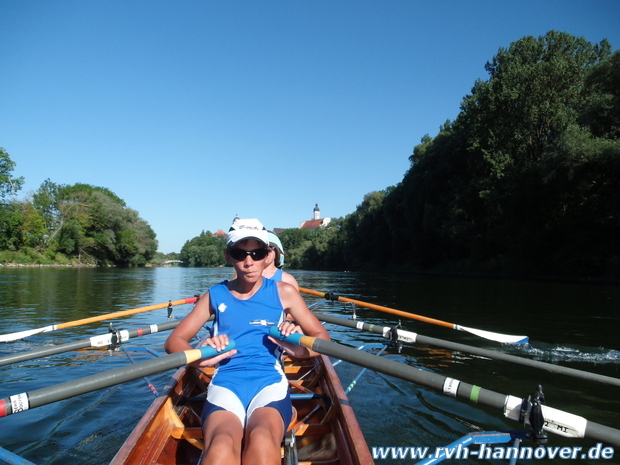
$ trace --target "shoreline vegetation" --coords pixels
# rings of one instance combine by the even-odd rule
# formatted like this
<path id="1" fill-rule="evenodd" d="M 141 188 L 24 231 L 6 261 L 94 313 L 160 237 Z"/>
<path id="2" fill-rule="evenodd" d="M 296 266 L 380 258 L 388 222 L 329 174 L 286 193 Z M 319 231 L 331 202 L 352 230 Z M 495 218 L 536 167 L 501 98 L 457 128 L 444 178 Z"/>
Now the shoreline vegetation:
<path id="1" fill-rule="evenodd" d="M 470 94 L 464 97 L 455 121 L 446 121 L 435 137 L 425 135 L 409 157 L 410 166 L 398 184 L 366 194 L 354 212 L 315 230 L 287 229 L 278 234 L 286 252 L 286 266 L 292 270 L 391 272 L 505 278 L 575 280 L 593 282 L 616 282 L 620 281 L 620 87 L 620 55 L 605 38 L 597 44 L 564 32 L 552 31 L 539 37 L 526 36 L 501 49 L 485 66 L 489 78 L 475 81 Z M 135 267 L 162 266 L 179 259 L 187 267 L 223 267 L 224 239 L 206 230 L 186 242 L 179 253 L 159 254 L 156 235 L 147 222 L 107 188 L 83 184 L 59 185 L 48 179 L 28 199 L 16 200 L 24 179 L 10 175 L 16 165 L 0 147 L 0 262 L 1 266 L 99 266 Z"/>
<path id="2" fill-rule="evenodd" d="M 475 272 L 440 271 L 418 270 L 404 270 L 386 269 L 377 271 L 365 270 L 356 270 L 356 272 L 367 273 L 399 273 L 423 275 L 487 279 L 514 280 L 569 282 L 600 284 L 620 284 L 620 277 L 590 276 L 573 276 L 531 275 L 495 274 Z M 0 263 L 0 269 L 5 268 L 115 268 L 114 265 L 101 266 L 96 264 L 76 263 L 12 263 Z M 141 268 L 170 267 L 175 267 L 188 268 L 178 264 L 167 264 L 160 262 L 146 264 Z M 288 272 L 303 271 L 288 268 Z M 211 267 L 214 268 L 221 267 L 221 265 Z M 349 270 L 342 270 L 342 272 L 349 272 Z"/>

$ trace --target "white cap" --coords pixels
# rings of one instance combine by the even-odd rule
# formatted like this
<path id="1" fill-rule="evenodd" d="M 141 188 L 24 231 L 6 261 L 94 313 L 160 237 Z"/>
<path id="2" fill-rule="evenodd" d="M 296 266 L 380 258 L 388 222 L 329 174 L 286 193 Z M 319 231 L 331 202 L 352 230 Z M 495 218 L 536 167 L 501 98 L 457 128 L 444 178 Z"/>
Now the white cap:
<path id="1" fill-rule="evenodd" d="M 230 228 L 226 238 L 227 247 L 231 248 L 240 241 L 250 239 L 254 239 L 262 243 L 266 246 L 269 246 L 269 238 L 267 230 L 258 219 L 237 219 Z"/>
<path id="2" fill-rule="evenodd" d="M 279 261 L 274 265 L 280 269 L 284 263 L 284 253 L 282 244 L 277 235 L 276 235 L 270 231 L 268 233 L 269 243 L 269 247 L 274 248 L 276 252 L 276 259 Z"/>

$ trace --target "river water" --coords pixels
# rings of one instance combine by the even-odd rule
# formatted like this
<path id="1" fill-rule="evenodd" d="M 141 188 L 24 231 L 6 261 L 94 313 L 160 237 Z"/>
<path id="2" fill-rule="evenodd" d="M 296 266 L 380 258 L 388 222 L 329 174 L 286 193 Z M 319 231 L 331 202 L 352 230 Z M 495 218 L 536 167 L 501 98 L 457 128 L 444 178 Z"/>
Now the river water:
<path id="1" fill-rule="evenodd" d="M 403 328 L 424 335 L 490 349 L 609 376 L 620 378 L 620 284 L 609 284 L 430 276 L 293 271 L 301 286 L 467 326 L 501 333 L 530 336 L 528 345 L 504 346 L 468 333 L 401 318 Z M 189 297 L 205 291 L 209 286 L 230 277 L 230 268 L 156 268 L 136 269 L 0 268 L 0 335 Z M 0 446 L 38 465 L 103 465 L 108 463 L 155 397 L 146 381 L 162 392 L 171 371 L 5 417 L 0 419 Z M 520 429 L 521 425 L 503 418 L 501 413 L 458 400 L 402 380 L 367 371 L 348 394 L 370 447 L 443 447 L 471 431 Z M 501 393 L 526 398 L 542 383 L 548 405 L 614 428 L 620 428 L 620 388 L 433 347 L 405 345 L 400 354 L 389 349 L 385 357 Z M 168 333 L 157 333 L 125 342 L 124 350 L 109 355 L 106 349 L 80 350 L 0 367 L 0 399 L 122 366 L 154 357 L 150 352 L 160 352 Z M 107 332 L 109 321 L 39 334 L 14 342 L 0 343 L 0 357 L 53 345 L 76 341 Z M 333 340 L 352 346 L 385 342 L 379 336 L 327 324 Z M 115 320 L 115 328 L 130 329 L 166 321 L 166 308 Z M 392 327 L 400 318 L 359 307 L 355 311 L 360 320 Z M 579 446 L 585 451 L 597 444 L 593 440 L 574 440 L 550 435 L 549 446 Z M 343 362 L 336 368 L 346 388 L 361 369 Z M 320 304 L 322 310 L 348 319 L 351 306 Z M 375 460 L 377 464 L 411 464 L 417 460 L 388 458 Z M 582 460 L 582 463 L 620 464 L 620 450 L 609 460 Z M 191 304 L 174 307 L 173 317 L 183 318 L 191 309 Z M 506 463 L 498 460 L 468 459 L 457 463 Z M 325 302 L 317 297 L 306 296 L 309 304 Z M 549 458 L 521 463 L 550 463 Z"/>

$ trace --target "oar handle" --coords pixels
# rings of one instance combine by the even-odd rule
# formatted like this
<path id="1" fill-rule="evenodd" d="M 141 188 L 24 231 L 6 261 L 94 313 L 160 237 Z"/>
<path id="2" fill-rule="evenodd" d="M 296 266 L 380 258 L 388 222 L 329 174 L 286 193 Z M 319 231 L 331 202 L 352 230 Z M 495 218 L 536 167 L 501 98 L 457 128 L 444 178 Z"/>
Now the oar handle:
<path id="1" fill-rule="evenodd" d="M 193 349 L 185 352 L 199 351 L 201 355 L 196 354 L 196 358 L 186 363 L 191 363 L 198 360 L 215 356 L 232 350 L 236 348 L 236 342 L 232 338 L 222 351 L 218 351 L 214 348 L 209 346 L 204 346 L 197 349 Z M 188 359 L 191 357 L 188 355 Z"/>
<path id="2" fill-rule="evenodd" d="M 281 340 L 299 345 L 305 345 L 302 342 L 302 338 L 305 337 L 303 334 L 298 333 L 294 333 L 290 335 L 285 337 L 278 328 L 277 326 L 272 326 L 269 331 L 270 335 L 271 336 Z"/>
<path id="3" fill-rule="evenodd" d="M 220 352 L 209 346 L 178 352 L 132 365 L 111 370 L 82 378 L 24 393 L 19 394 L 0 400 L 0 417 L 9 415 L 57 401 L 66 399 L 97 390 L 109 387 L 179 367 L 201 359 L 225 353 L 235 348 L 236 344 L 234 340 L 230 340 L 228 345 Z"/>

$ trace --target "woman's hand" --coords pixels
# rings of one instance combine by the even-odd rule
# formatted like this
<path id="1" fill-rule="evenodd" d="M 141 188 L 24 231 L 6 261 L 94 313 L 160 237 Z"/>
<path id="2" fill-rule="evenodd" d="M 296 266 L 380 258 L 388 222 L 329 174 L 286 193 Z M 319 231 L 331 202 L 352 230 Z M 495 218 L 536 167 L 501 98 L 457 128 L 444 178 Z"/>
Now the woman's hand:
<path id="1" fill-rule="evenodd" d="M 302 331 L 300 326 L 294 321 L 290 321 L 286 320 L 288 321 L 283 321 L 278 327 L 278 328 L 284 337 L 288 337 L 290 335 L 294 333 L 298 333 L 303 334 L 303 331 Z"/>
<path id="2" fill-rule="evenodd" d="M 211 357 L 205 358 L 193 363 L 192 365 L 203 368 L 213 366 L 223 360 L 232 356 L 238 352 L 234 349 L 216 355 Z M 227 335 L 219 335 L 211 338 L 208 338 L 199 345 L 202 347 L 209 346 L 221 353 L 229 343 L 229 339 Z"/>
<path id="3" fill-rule="evenodd" d="M 285 352 L 296 358 L 307 358 L 309 354 L 308 350 L 300 345 L 280 340 L 269 336 L 270 340 L 284 349 Z M 277 327 L 285 338 L 286 337 L 295 333 L 304 334 L 300 327 L 293 321 L 284 321 Z"/>

